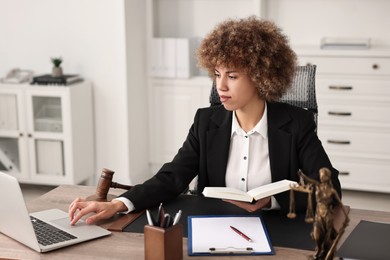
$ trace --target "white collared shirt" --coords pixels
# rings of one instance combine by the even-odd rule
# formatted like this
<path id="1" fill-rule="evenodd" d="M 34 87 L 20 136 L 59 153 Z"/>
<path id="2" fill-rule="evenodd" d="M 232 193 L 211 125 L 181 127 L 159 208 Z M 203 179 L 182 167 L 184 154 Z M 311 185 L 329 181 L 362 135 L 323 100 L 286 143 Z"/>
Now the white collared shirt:
<path id="1" fill-rule="evenodd" d="M 269 156 L 268 139 L 268 128 L 267 105 L 265 102 L 265 109 L 262 117 L 253 129 L 246 133 L 240 126 L 237 120 L 235 112 L 233 112 L 232 119 L 231 139 L 228 162 L 225 179 L 226 186 L 236 188 L 246 192 L 260 186 L 271 183 L 272 181 Z M 271 209 L 278 209 L 280 207 L 273 195 L 271 198 Z"/>
<path id="2" fill-rule="evenodd" d="M 240 126 L 234 111 L 233 114 L 230 149 L 225 179 L 227 187 L 234 187 L 246 192 L 247 191 L 265 184 L 272 183 L 269 158 L 268 139 L 267 105 L 265 105 L 263 116 L 253 129 L 246 133 Z"/>

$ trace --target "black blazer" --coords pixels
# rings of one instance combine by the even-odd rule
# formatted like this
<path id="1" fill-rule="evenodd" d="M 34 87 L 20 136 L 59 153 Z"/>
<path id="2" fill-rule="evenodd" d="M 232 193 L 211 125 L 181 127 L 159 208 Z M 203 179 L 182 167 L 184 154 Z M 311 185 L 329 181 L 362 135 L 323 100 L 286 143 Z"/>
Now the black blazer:
<path id="1" fill-rule="evenodd" d="M 137 210 L 153 207 L 162 202 L 168 201 L 176 197 L 186 189 L 193 178 L 198 174 L 198 193 L 201 194 L 205 186 L 225 186 L 225 177 L 231 137 L 232 112 L 225 110 L 222 105 L 218 106 L 199 109 L 196 114 L 192 125 L 185 141 L 172 161 L 163 165 L 156 175 L 142 184 L 136 185 L 130 190 L 121 195 L 131 200 Z M 315 132 L 316 126 L 311 112 L 287 104 L 274 102 L 276 103 L 267 103 L 268 119 L 269 154 L 272 182 L 287 179 L 299 181 L 297 173 L 300 169 L 311 178 L 319 180 L 319 168 L 328 167 L 332 172 L 332 179 L 334 187 L 341 197 L 341 189 L 338 177 L 338 171 L 333 168 Z M 283 212 L 289 211 L 289 191 L 275 195 L 275 196 Z M 297 211 L 306 209 L 307 201 L 307 195 L 296 193 L 295 199 Z"/>

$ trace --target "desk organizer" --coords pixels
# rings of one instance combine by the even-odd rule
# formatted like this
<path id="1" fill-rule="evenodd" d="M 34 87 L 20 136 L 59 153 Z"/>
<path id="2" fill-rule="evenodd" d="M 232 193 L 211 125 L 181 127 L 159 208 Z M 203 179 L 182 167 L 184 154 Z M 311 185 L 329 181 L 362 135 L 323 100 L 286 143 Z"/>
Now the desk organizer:
<path id="1" fill-rule="evenodd" d="M 144 242 L 145 256 L 145 260 L 176 260 L 183 259 L 183 240 L 182 229 L 183 229 L 181 224 L 178 224 L 165 229 L 160 227 L 148 225 L 144 225 Z"/>

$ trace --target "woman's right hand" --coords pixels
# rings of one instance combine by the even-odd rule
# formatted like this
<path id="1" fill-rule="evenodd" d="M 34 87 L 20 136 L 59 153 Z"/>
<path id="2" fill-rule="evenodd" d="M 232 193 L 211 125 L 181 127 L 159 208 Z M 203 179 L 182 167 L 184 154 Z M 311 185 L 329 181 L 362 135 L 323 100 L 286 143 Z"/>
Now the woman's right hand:
<path id="1" fill-rule="evenodd" d="M 74 225 L 84 216 L 90 213 L 95 213 L 87 218 L 85 221 L 88 224 L 93 224 L 101 220 L 107 219 L 119 212 L 126 211 L 127 208 L 122 201 L 116 200 L 109 202 L 86 201 L 85 199 L 77 198 L 70 205 L 68 211 L 71 223 L 69 224 Z"/>

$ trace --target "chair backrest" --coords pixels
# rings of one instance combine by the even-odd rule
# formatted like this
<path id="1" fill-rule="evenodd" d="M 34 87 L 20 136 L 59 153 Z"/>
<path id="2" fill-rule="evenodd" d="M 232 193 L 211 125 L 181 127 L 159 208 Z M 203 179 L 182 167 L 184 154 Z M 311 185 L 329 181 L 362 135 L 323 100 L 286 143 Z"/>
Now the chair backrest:
<path id="1" fill-rule="evenodd" d="M 318 121 L 318 109 L 316 97 L 315 86 L 316 65 L 307 65 L 305 66 L 298 66 L 295 73 L 291 86 L 287 92 L 281 97 L 279 101 L 283 102 L 299 107 L 312 111 L 316 125 Z M 209 100 L 211 106 L 217 105 L 221 104 L 217 91 L 215 81 L 214 81 L 212 86 L 210 95 Z"/>

